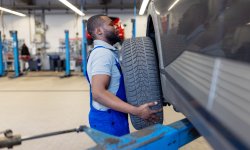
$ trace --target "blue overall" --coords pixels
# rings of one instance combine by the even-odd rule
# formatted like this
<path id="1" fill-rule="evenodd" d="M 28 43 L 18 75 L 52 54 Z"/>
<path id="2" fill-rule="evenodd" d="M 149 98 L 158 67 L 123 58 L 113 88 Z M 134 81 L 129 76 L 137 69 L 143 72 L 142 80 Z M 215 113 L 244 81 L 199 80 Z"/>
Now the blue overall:
<path id="1" fill-rule="evenodd" d="M 101 111 L 94 108 L 92 104 L 93 99 L 92 96 L 92 92 L 91 85 L 87 72 L 87 79 L 89 83 L 90 87 L 90 104 L 89 121 L 90 127 L 103 132 L 110 134 L 110 135 L 121 136 L 125 135 L 129 133 L 128 116 L 127 114 L 113 110 L 114 109 L 109 109 L 106 111 Z M 120 82 L 118 90 L 116 94 L 117 97 L 126 102 L 126 96 L 125 91 L 124 80 L 121 68 L 119 63 L 118 60 L 115 59 L 117 68 L 118 68 L 120 75 Z M 108 49 L 108 48 L 101 46 L 97 46 L 91 51 L 93 51 L 98 48 L 103 48 Z"/>

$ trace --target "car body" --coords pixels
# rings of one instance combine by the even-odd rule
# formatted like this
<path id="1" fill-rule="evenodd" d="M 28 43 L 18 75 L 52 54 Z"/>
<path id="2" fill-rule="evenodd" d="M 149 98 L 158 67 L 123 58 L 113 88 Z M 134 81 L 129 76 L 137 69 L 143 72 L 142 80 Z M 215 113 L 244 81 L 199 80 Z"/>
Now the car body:
<path id="1" fill-rule="evenodd" d="M 250 59 L 250 0 L 152 0 L 148 7 L 148 15 L 147 36 L 151 37 L 155 45 L 157 53 L 160 71 L 161 87 L 163 94 L 164 102 L 172 104 L 175 108 L 183 113 L 194 125 L 197 129 L 208 141 L 215 149 L 250 149 L 250 140 L 248 137 L 250 133 L 250 69 L 249 65 Z"/>

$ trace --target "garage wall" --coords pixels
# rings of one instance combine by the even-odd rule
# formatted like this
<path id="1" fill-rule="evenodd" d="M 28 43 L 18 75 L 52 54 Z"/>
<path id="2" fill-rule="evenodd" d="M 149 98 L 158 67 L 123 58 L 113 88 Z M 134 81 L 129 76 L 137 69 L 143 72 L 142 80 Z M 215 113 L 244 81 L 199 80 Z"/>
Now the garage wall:
<path id="1" fill-rule="evenodd" d="M 146 16 L 137 16 L 136 19 L 136 36 L 138 37 L 147 35 L 146 34 L 147 18 Z M 131 38 L 132 36 L 132 24 L 131 19 L 132 19 L 130 15 L 121 15 L 120 17 L 123 23 L 127 25 L 125 29 L 125 37 L 127 38 Z"/>
<path id="2" fill-rule="evenodd" d="M 10 33 L 9 31 L 13 30 L 17 30 L 18 32 L 18 38 L 20 39 L 24 39 L 26 44 L 30 47 L 31 45 L 30 46 L 31 41 L 33 38 L 35 26 L 34 22 L 34 18 L 33 16 L 27 17 L 20 17 L 13 15 L 5 15 L 1 18 L 0 23 L 0 29 L 2 33 L 2 35 L 5 34 L 7 39 L 11 39 Z"/>
<path id="3" fill-rule="evenodd" d="M 80 33 L 79 34 L 79 37 L 81 37 L 82 31 L 82 27 L 81 18 L 80 18 L 73 14 L 46 14 L 45 21 L 48 26 L 48 29 L 46 33 L 46 39 L 51 47 L 46 51 L 51 52 L 56 52 L 58 51 L 59 41 L 60 38 L 64 38 L 65 35 L 64 32 L 65 29 L 69 30 L 70 36 L 70 38 L 75 38 L 76 36 L 76 32 Z M 33 46 L 30 41 L 33 41 L 34 37 L 35 24 L 34 23 L 34 16 L 28 17 L 20 17 L 12 15 L 4 15 L 3 20 L 4 18 L 4 27 L 5 25 L 4 31 L 6 35 L 6 36 L 9 40 L 10 38 L 9 30 L 17 30 L 18 32 L 18 37 L 24 39 L 27 45 L 31 48 Z M 125 31 L 125 38 L 129 38 L 132 37 L 132 25 L 131 21 L 133 14 L 125 12 L 124 14 L 120 12 L 120 13 L 114 15 L 110 14 L 110 16 L 119 17 L 120 17 L 121 20 L 123 24 L 126 24 Z M 145 36 L 146 28 L 146 16 L 137 16 L 137 31 L 136 35 L 139 36 Z M 86 15 L 83 19 L 88 19 L 92 14 L 90 15 Z M 0 30 L 3 31 L 2 25 L 0 23 Z"/>
<path id="4" fill-rule="evenodd" d="M 65 35 L 64 32 L 65 29 L 69 30 L 69 34 L 70 38 L 75 38 L 78 31 L 80 38 L 82 35 L 82 22 L 80 17 L 77 18 L 74 14 L 70 14 L 62 15 L 47 15 L 46 18 L 46 23 L 49 27 L 48 31 L 46 33 L 46 39 L 50 44 L 50 51 L 58 51 L 59 41 L 60 38 L 64 38 Z M 119 16 L 123 24 L 126 24 L 125 31 L 125 38 L 129 38 L 132 37 L 132 29 L 131 16 L 129 15 L 125 15 L 121 14 L 119 15 L 115 14 L 117 15 L 110 15 L 115 17 Z M 138 16 L 137 19 L 137 36 L 145 36 L 146 32 L 146 16 Z M 91 15 L 88 15 L 83 18 L 87 20 Z"/>
<path id="5" fill-rule="evenodd" d="M 48 24 L 48 29 L 46 32 L 46 40 L 49 43 L 50 47 L 49 51 L 54 52 L 58 52 L 59 43 L 59 39 L 63 39 L 65 38 L 65 34 L 64 32 L 65 30 L 69 30 L 69 36 L 70 38 L 74 38 L 76 37 L 76 33 L 78 32 L 80 37 L 81 37 L 81 20 L 74 15 L 62 15 L 58 14 L 60 15 L 46 15 L 45 20 L 47 26 Z"/>

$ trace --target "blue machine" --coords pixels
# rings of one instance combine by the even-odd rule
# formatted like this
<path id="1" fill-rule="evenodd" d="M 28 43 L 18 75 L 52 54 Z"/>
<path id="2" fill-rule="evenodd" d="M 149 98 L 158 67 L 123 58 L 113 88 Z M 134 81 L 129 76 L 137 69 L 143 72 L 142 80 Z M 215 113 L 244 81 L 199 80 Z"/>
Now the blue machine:
<path id="1" fill-rule="evenodd" d="M 65 73 L 64 77 L 69 77 L 71 75 L 70 70 L 70 54 L 69 39 L 69 31 L 67 30 L 65 30 L 65 47 L 66 45 L 65 54 Z"/>
<path id="2" fill-rule="evenodd" d="M 88 127 L 86 126 L 80 126 L 79 128 L 60 131 L 38 135 L 30 137 L 21 138 L 21 135 L 13 135 L 11 130 L 7 130 L 3 132 L 5 136 L 4 138 L 0 138 L 0 148 L 11 148 L 16 145 L 20 145 L 24 141 L 53 136 L 61 134 L 69 133 L 74 132 L 84 132 L 92 138 L 97 144 L 97 145 L 89 150 L 105 150 L 103 149 L 112 150 L 118 150 L 116 149 L 125 150 L 145 150 L 143 149 L 150 150 L 176 150 L 188 143 L 194 140 L 200 136 L 193 126 L 186 118 L 182 120 L 178 121 L 167 126 L 158 124 L 138 131 L 121 137 L 112 136 Z"/>
<path id="3" fill-rule="evenodd" d="M 18 43 L 17 31 L 10 31 L 11 37 L 12 35 L 12 39 L 13 45 L 12 43 L 13 48 L 14 62 L 14 69 L 15 73 L 13 77 L 15 78 L 20 76 L 20 69 L 19 58 Z"/>
<path id="4" fill-rule="evenodd" d="M 0 32 L 0 77 L 4 76 L 5 75 L 5 71 L 3 59 L 3 48 L 2 44 L 1 31 Z"/>
<path id="5" fill-rule="evenodd" d="M 146 149 L 149 150 L 176 150 L 188 143 L 200 137 L 200 135 L 193 126 L 186 118 L 182 120 L 178 121 L 167 126 L 158 124 L 138 131 L 121 137 L 117 137 L 109 135 L 93 129 L 85 127 L 82 131 L 86 132 L 98 145 L 90 149 L 92 150 L 98 150 L 103 149 L 114 150 L 118 149 L 125 150 L 133 150 L 131 149 L 142 150 Z"/>
<path id="6" fill-rule="evenodd" d="M 87 21 L 83 20 L 82 21 L 82 66 L 83 76 L 87 77 L 86 76 L 87 71 L 87 51 L 86 47 L 87 43 L 86 37 L 85 26 L 85 22 Z"/>

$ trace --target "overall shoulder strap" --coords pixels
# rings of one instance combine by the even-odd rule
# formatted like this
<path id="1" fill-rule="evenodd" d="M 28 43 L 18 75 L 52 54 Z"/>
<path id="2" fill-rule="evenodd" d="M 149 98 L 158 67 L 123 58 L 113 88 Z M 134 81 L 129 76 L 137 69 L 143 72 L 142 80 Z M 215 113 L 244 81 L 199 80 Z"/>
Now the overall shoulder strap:
<path id="1" fill-rule="evenodd" d="M 97 46 L 93 48 L 91 52 L 95 50 L 96 49 L 100 48 L 104 48 L 110 50 L 115 58 L 116 63 L 120 63 L 119 62 L 115 55 L 114 54 L 113 49 L 108 48 L 103 46 Z"/>
<path id="2" fill-rule="evenodd" d="M 102 46 L 97 46 L 93 48 L 92 51 L 93 51 L 98 48 L 103 48 L 108 49 L 106 47 Z"/>

